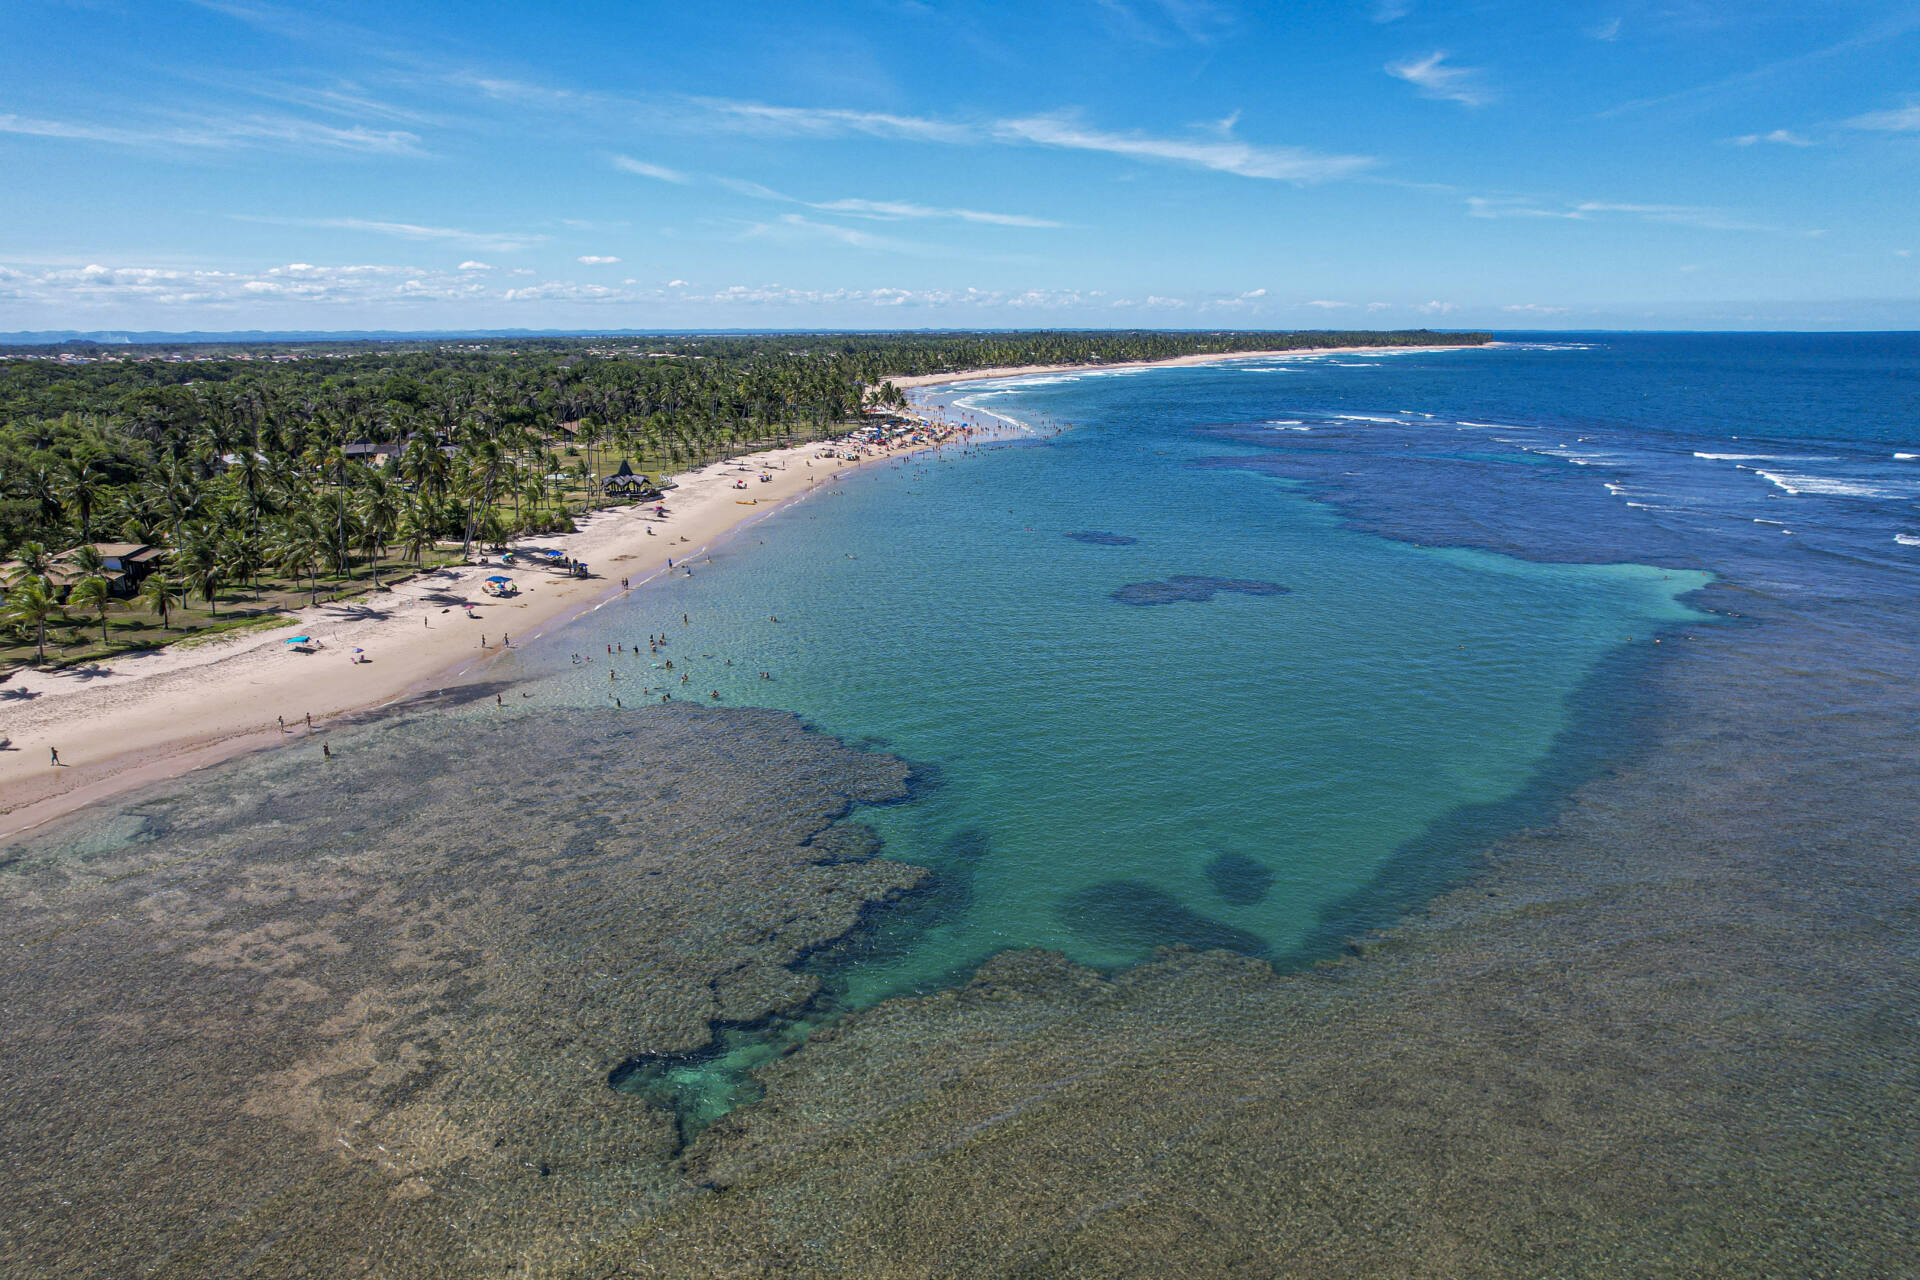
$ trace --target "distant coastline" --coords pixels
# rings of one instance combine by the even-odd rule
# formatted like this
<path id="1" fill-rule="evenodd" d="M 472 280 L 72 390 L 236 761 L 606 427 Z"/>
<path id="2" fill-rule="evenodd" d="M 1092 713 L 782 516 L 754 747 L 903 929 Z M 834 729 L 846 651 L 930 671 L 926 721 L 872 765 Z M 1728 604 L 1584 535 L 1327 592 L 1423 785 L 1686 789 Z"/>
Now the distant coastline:
<path id="1" fill-rule="evenodd" d="M 1368 345 L 1191 354 L 1158 360 L 1108 363 L 1054 364 L 1005 366 L 928 374 L 893 377 L 887 380 L 903 390 L 968 381 L 1074 372 L 1105 372 L 1169 366 L 1193 366 L 1243 360 L 1296 358 L 1332 354 L 1379 352 L 1410 353 L 1449 351 L 1501 346 L 1497 341 L 1411 346 Z"/>

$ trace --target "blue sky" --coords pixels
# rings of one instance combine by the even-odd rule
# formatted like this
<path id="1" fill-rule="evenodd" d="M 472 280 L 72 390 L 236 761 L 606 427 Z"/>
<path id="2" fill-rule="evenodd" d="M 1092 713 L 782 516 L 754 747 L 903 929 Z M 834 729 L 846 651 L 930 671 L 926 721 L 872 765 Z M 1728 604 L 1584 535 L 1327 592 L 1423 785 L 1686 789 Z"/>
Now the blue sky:
<path id="1" fill-rule="evenodd" d="M 259 3 L 251 0 L 10 0 L 0 75 L 0 329 L 96 329 L 1179 326 L 1231 327 L 1920 328 L 1920 3 L 1714 3 L 1707 0 L 1350 0 L 1258 5 L 1212 0 L 1070 0 L 1048 5 L 871 0 L 847 3 Z"/>

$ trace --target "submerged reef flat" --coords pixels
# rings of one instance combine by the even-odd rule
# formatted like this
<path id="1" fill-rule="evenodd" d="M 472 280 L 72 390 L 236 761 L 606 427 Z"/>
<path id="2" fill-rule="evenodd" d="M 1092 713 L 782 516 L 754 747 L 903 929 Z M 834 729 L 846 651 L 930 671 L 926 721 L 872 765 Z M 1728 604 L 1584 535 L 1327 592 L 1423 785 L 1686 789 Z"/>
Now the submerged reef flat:
<path id="1" fill-rule="evenodd" d="M 762 1072 L 771 1106 L 737 1110 L 695 1142 L 683 1164 L 715 1193 L 608 1253 L 610 1276 L 1395 1277 L 1898 1275 L 1920 1254 L 1920 1144 L 1920 891 L 1912 834 L 1920 820 L 1914 690 L 1871 703 L 1844 697 L 1859 677 L 1852 657 L 1801 663 L 1788 684 L 1753 682 L 1753 638 L 1721 633 L 1663 667 L 1650 750 L 1578 791 L 1562 820 L 1498 843 L 1482 873 L 1391 933 L 1362 938 L 1347 958 L 1282 976 L 1257 958 L 1174 948 L 1135 968 L 1104 976 L 1043 950 L 1002 953 L 960 989 L 885 1003 L 852 1016 Z M 1227 866 L 1219 883 L 1235 892 L 1258 878 Z"/>
<path id="2" fill-rule="evenodd" d="M 0 1272 L 17 1276 L 452 1276 L 558 1274 L 614 1228 L 689 1193 L 671 1167 L 673 1116 L 608 1086 L 608 1073 L 631 1055 L 697 1051 L 717 1024 L 747 1023 L 804 1005 L 817 980 L 788 965 L 854 926 L 867 906 L 918 884 L 920 871 L 864 856 L 858 828 L 832 825 L 853 804 L 904 796 L 908 770 L 894 758 L 849 750 L 781 713 L 665 707 L 636 712 L 443 713 L 401 717 L 330 737 L 331 760 L 310 741 L 175 782 L 124 811 L 0 852 L 0 990 L 8 1027 L 0 1052 L 0 1134 L 9 1174 L 0 1186 Z"/>
<path id="3" fill-rule="evenodd" d="M 1287 595 L 1289 588 L 1276 583 L 1256 580 L 1223 578 L 1200 575 L 1176 575 L 1164 581 L 1152 581 L 1129 584 L 1111 593 L 1114 599 L 1123 603 L 1140 606 L 1162 605 L 1183 602 L 1208 602 L 1218 593 L 1235 593 L 1259 596 Z"/>

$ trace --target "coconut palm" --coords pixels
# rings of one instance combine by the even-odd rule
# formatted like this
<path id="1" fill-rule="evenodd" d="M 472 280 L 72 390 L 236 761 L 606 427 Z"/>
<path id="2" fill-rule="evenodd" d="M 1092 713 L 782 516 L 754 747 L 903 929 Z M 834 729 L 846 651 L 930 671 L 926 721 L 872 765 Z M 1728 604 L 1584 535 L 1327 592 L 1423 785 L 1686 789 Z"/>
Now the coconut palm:
<path id="1" fill-rule="evenodd" d="M 107 623 L 107 612 L 112 600 L 112 593 L 107 579 L 100 576 L 86 576 L 75 582 L 69 592 L 67 603 L 69 609 L 91 610 L 96 612 L 101 626 L 103 646 L 109 642 Z"/>
<path id="2" fill-rule="evenodd" d="M 44 661 L 45 631 L 47 618 L 57 609 L 54 593 L 46 578 L 33 574 L 19 575 L 9 589 L 4 610 L 6 622 L 24 629 L 31 628 L 35 634 L 36 648 L 36 661 Z"/>
<path id="3" fill-rule="evenodd" d="M 142 584 L 139 593 L 139 598 L 149 611 L 159 617 L 162 631 L 169 629 L 171 610 L 184 602 L 179 587 L 167 574 L 156 572 L 148 576 Z"/>
<path id="4" fill-rule="evenodd" d="M 182 584 L 185 588 L 202 594 L 208 603 L 211 616 L 217 618 L 217 589 L 226 576 L 227 566 L 222 556 L 216 534 L 211 529 L 195 528 L 181 550 L 177 561 L 183 572 Z"/>

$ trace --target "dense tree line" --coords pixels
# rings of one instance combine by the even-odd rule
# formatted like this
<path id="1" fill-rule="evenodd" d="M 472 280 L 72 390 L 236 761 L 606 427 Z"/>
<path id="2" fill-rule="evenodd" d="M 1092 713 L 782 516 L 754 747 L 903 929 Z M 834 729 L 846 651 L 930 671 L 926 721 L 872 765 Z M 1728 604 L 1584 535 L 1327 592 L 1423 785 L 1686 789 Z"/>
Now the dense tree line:
<path id="1" fill-rule="evenodd" d="M 1096 363 L 1327 345 L 1400 345 L 1486 341 L 1485 335 L 1360 332 L 1057 332 L 845 334 L 207 346 L 188 359 L 141 359 L 159 351 L 68 347 L 99 358 L 90 363 L 0 359 L 0 552 L 22 563 L 14 577 L 45 580 L 50 557 L 79 543 L 119 541 L 165 546 L 173 553 L 160 591 L 195 592 L 213 603 L 217 590 L 274 569 L 314 584 L 399 546 L 415 557 L 440 538 L 472 543 L 565 524 L 564 485 L 583 486 L 620 455 L 685 466 L 759 441 L 824 434 L 876 401 L 899 402 L 889 377 L 1006 365 Z M 378 467 L 349 447 L 362 441 L 399 445 Z"/>

